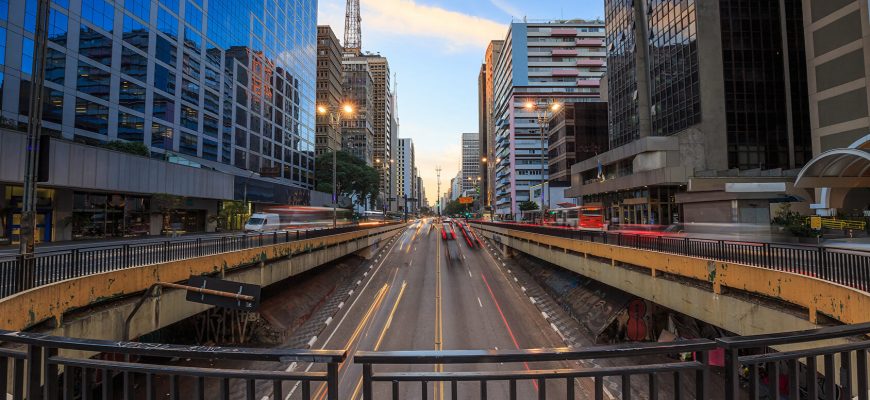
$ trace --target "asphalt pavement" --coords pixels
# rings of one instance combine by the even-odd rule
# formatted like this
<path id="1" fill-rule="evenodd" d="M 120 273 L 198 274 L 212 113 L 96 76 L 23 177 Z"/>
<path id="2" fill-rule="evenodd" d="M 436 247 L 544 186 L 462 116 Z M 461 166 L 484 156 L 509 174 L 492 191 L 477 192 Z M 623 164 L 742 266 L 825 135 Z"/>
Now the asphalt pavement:
<path id="1" fill-rule="evenodd" d="M 490 254 L 482 249 L 471 249 L 457 232 L 457 241 L 442 241 L 438 225 L 432 220 L 424 220 L 412 224 L 394 240 L 387 243 L 369 265 L 365 276 L 353 290 L 357 291 L 317 338 L 312 338 L 312 348 L 348 348 L 350 355 L 357 351 L 484 349 L 516 349 L 565 347 L 565 343 L 535 306 Z M 374 371 L 448 371 L 505 370 L 520 371 L 531 368 L 569 368 L 569 364 L 552 362 L 535 365 L 520 364 L 376 366 Z M 362 367 L 349 360 L 340 366 L 340 398 L 354 400 L 362 397 Z M 449 384 L 429 383 L 426 390 L 429 399 L 452 398 Z M 412 399 L 423 397 L 420 383 L 408 383 L 400 386 L 399 398 Z M 488 398 L 508 398 L 508 382 L 490 382 L 487 387 Z M 480 385 L 475 382 L 458 384 L 460 399 L 480 397 Z M 534 398 L 537 389 L 534 381 L 520 381 L 516 387 L 521 398 Z M 565 396 L 565 381 L 547 383 L 548 396 Z M 391 388 L 389 383 L 374 383 L 375 398 L 391 398 Z M 313 399 L 325 399 L 325 385 L 312 387 Z M 298 371 L 309 369 L 308 365 L 291 365 L 290 369 Z M 577 389 L 579 396 L 592 395 L 578 385 Z M 298 391 L 294 391 L 288 398 L 298 398 Z"/>

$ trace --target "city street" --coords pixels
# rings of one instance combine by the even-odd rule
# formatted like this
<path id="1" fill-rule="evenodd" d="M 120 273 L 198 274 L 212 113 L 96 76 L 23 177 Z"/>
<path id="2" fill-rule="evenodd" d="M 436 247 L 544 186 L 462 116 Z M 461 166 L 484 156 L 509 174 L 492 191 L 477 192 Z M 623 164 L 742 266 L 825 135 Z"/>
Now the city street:
<path id="1" fill-rule="evenodd" d="M 506 350 L 546 347 L 564 347 L 565 343 L 491 255 L 482 249 L 469 249 L 460 237 L 455 243 L 442 241 L 439 227 L 432 219 L 415 222 L 375 258 L 365 279 L 358 285 L 360 292 L 345 308 L 334 317 L 334 321 L 317 339 L 313 348 L 345 348 L 352 354 L 356 351 L 486 349 Z M 508 364 L 494 366 L 486 364 L 431 366 L 395 366 L 390 371 L 443 371 L 504 370 L 524 370 L 530 368 L 568 368 L 560 363 L 545 363 L 540 365 Z M 340 393 L 342 398 L 355 399 L 362 397 L 362 368 L 350 359 L 340 366 Z M 429 384 L 429 399 L 450 398 L 449 384 Z M 487 387 L 490 398 L 507 398 L 508 382 L 493 382 Z M 460 398 L 478 398 L 480 391 L 478 383 L 459 383 Z M 400 398 L 421 398 L 421 387 L 416 382 L 401 386 Z M 532 398 L 537 391 L 533 381 L 518 382 L 517 389 L 521 398 Z M 547 393 L 564 396 L 564 381 L 548 382 Z M 390 398 L 390 385 L 375 383 L 374 389 L 376 398 Z M 325 386 L 312 387 L 315 400 L 324 398 Z M 448 254 L 448 249 L 459 254 Z"/>

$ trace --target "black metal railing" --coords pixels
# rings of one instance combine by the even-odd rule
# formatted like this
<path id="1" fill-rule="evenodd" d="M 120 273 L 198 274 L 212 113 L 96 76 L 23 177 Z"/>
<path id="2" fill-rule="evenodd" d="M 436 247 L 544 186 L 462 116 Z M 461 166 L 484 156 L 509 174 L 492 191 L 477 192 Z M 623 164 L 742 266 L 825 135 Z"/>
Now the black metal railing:
<path id="1" fill-rule="evenodd" d="M 130 342 L 115 342 L 57 337 L 29 333 L 0 331 L 0 341 L 23 346 L 24 350 L 0 349 L 0 397 L 4 398 L 8 392 L 14 400 L 61 399 L 141 399 L 169 398 L 173 400 L 186 399 L 228 399 L 232 398 L 259 399 L 268 394 L 275 399 L 283 399 L 292 389 L 293 384 L 300 386 L 299 394 L 304 400 L 312 399 L 312 384 L 325 384 L 325 399 L 338 400 L 338 365 L 347 358 L 344 350 L 305 350 L 187 346 Z M 282 369 L 270 370 L 253 370 L 249 368 L 249 362 L 271 362 L 273 366 L 294 362 L 307 362 L 319 365 L 320 372 L 287 372 Z M 242 368 L 213 368 L 173 365 L 173 359 L 205 361 L 209 363 L 233 362 Z M 97 358 L 69 357 L 58 355 L 63 349 L 101 354 Z"/>
<path id="2" fill-rule="evenodd" d="M 869 399 L 868 359 L 870 323 L 767 335 L 720 338 L 716 340 L 698 339 L 667 343 L 651 343 L 598 346 L 579 349 L 535 349 L 511 351 L 483 350 L 356 352 L 353 362 L 363 366 L 363 399 L 388 398 L 429 398 L 436 385 L 442 385 L 446 398 L 508 398 L 567 399 L 586 398 L 603 399 L 606 386 L 615 391 L 618 398 L 680 399 L 773 400 L 785 399 L 822 400 Z M 554 367 L 545 363 L 560 362 L 570 365 L 587 360 L 612 359 L 629 360 L 618 367 Z M 387 365 L 420 365 L 436 366 L 429 372 L 405 372 L 375 371 L 375 366 L 390 370 Z M 645 364 L 639 362 L 652 356 L 673 356 L 673 362 Z M 806 350 L 775 352 L 771 346 L 804 345 Z M 840 343 L 821 347 L 815 341 L 839 339 Z M 458 382 L 476 382 L 472 386 L 461 393 Z M 443 365 L 465 367 L 444 372 Z M 818 369 L 817 357 L 823 357 L 824 369 Z M 724 391 L 711 389 L 721 386 L 723 375 L 726 387 Z M 489 396 L 497 390 L 506 396 Z M 714 353 L 718 353 L 716 361 L 710 361 Z M 712 379 L 717 379 L 720 385 L 713 385 Z"/>
<path id="3" fill-rule="evenodd" d="M 609 244 L 645 250 L 655 251 L 714 260 L 740 263 L 764 268 L 810 276 L 864 291 L 870 292 L 870 252 L 851 249 L 810 245 L 720 240 L 683 237 L 672 237 L 657 235 L 631 234 L 616 232 L 590 231 L 507 223 L 480 222 L 474 224 L 497 227 L 564 238 Z"/>
<path id="4" fill-rule="evenodd" d="M 333 235 L 378 227 L 352 225 L 335 228 L 329 228 L 230 235 L 156 241 L 149 240 L 139 243 L 111 244 L 56 251 L 40 251 L 29 259 L 19 256 L 0 260 L 0 298 L 5 297 L 32 288 L 68 279 L 132 267 L 175 261 L 264 246 Z"/>

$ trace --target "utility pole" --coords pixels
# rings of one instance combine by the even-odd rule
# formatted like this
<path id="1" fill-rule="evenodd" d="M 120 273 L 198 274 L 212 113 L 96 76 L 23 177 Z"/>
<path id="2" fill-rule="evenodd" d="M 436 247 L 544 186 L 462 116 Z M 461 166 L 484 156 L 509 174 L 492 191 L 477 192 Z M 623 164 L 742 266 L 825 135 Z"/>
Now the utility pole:
<path id="1" fill-rule="evenodd" d="M 443 209 L 442 199 L 440 195 L 440 183 L 441 185 L 440 178 L 441 168 L 440 166 L 436 166 L 437 182 L 437 198 L 436 198 L 438 206 L 438 215 L 440 218 L 442 207 Z"/>
<path id="2" fill-rule="evenodd" d="M 23 185 L 23 195 L 21 219 L 19 235 L 19 251 L 21 258 L 19 265 L 19 290 L 24 290 L 33 286 L 33 256 L 35 244 L 35 232 L 37 193 L 37 176 L 42 114 L 45 67 L 45 61 L 47 50 L 47 28 L 49 9 L 49 0 L 37 0 L 37 14 L 34 41 L 33 61 L 31 78 L 27 141 L 27 146 L 25 154 L 25 169 Z"/>

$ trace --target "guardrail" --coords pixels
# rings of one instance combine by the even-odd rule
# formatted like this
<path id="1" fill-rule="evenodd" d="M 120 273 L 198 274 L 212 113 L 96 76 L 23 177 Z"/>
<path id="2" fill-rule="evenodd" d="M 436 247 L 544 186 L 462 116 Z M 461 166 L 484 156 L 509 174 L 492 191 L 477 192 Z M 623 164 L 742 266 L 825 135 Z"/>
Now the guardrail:
<path id="1" fill-rule="evenodd" d="M 821 226 L 824 228 L 838 230 L 843 230 L 848 229 L 862 231 L 866 228 L 866 221 L 845 220 L 833 218 L 821 218 Z M 806 225 L 810 226 L 811 217 L 807 217 L 804 221 Z"/>
<path id="2" fill-rule="evenodd" d="M 506 223 L 499 223 L 476 221 L 475 224 L 498 227 L 539 234 L 627 247 L 721 261 L 733 262 L 780 271 L 802 274 L 864 291 L 870 293 L 870 252 L 821 246 L 705 239 L 682 237 L 672 237 L 656 235 L 628 234 L 616 232 L 590 231 Z"/>
<path id="3" fill-rule="evenodd" d="M 311 398 L 311 384 L 321 382 L 326 385 L 326 399 L 338 400 L 338 365 L 346 359 L 346 350 L 305 350 L 190 346 L 129 342 L 114 342 L 49 336 L 31 333 L 0 331 L 0 341 L 24 346 L 27 351 L 0 349 L 0 398 L 10 393 L 13 399 L 109 399 L 158 398 L 165 398 L 166 393 L 170 399 L 231 399 L 231 383 L 243 382 L 245 399 L 257 399 L 258 388 L 271 394 L 274 399 L 284 399 L 290 382 L 301 385 L 301 397 L 307 400 Z M 238 368 L 221 369 L 172 365 L 172 358 L 214 361 L 261 362 L 287 363 L 292 362 L 309 362 L 324 366 L 325 372 L 292 372 Z M 60 350 L 79 350 L 101 353 L 103 358 L 70 358 L 59 355 Z"/>
<path id="4" fill-rule="evenodd" d="M 431 351 L 357 352 L 352 359 L 363 367 L 363 400 L 374 400 L 375 383 L 390 383 L 383 388 L 390 398 L 399 399 L 402 385 L 412 384 L 419 385 L 419 398 L 428 399 L 429 384 L 449 383 L 450 398 L 460 398 L 458 382 L 478 382 L 475 393 L 462 393 L 461 398 L 485 398 L 496 383 L 507 387 L 508 398 L 518 399 L 517 382 L 533 382 L 536 399 L 547 399 L 547 381 L 563 381 L 566 400 L 577 398 L 577 387 L 592 387 L 595 400 L 604 399 L 604 380 L 616 381 L 622 399 L 634 398 L 632 393 L 639 385 L 632 385 L 633 377 L 646 377 L 645 398 L 740 399 L 811 399 L 844 400 L 848 399 L 869 400 L 867 355 L 870 345 L 863 335 L 870 335 L 870 323 L 768 335 L 720 338 L 715 340 L 699 339 L 668 343 L 647 343 L 586 347 L 581 349 L 473 350 Z M 674 358 L 674 362 L 613 367 L 553 369 L 534 366 L 534 363 L 561 361 L 574 362 L 593 359 L 620 358 L 634 361 L 643 356 L 663 356 L 693 353 L 686 362 Z M 374 370 L 375 366 L 462 364 L 472 371 L 467 372 L 447 371 L 437 368 L 432 372 L 391 372 Z M 850 344 L 812 348 L 798 351 L 777 353 L 770 350 L 773 345 L 804 344 L 823 340 L 854 338 Z M 711 391 L 711 375 L 713 371 L 725 373 L 726 393 Z M 725 354 L 724 369 L 711 365 L 710 360 L 714 350 Z M 503 363 L 514 363 L 524 369 L 505 370 L 498 366 Z M 818 371 L 815 357 L 824 357 L 824 370 Z M 666 392 L 662 383 L 666 380 L 673 383 Z M 824 393 L 841 393 L 839 398 Z M 839 355 L 839 365 L 835 365 L 835 355 Z M 836 381 L 837 370 L 842 368 Z"/>
<path id="5" fill-rule="evenodd" d="M 67 250 L 38 252 L 30 259 L 20 256 L 0 261 L 0 299 L 34 287 L 88 275 L 133 267 L 188 259 L 216 254 L 333 235 L 377 227 L 352 225 L 335 228 L 328 228 L 248 234 L 239 234 L 215 237 L 152 241 L 139 244 L 130 244 L 106 245 Z M 393 224 L 377 225 L 386 226 Z"/>

